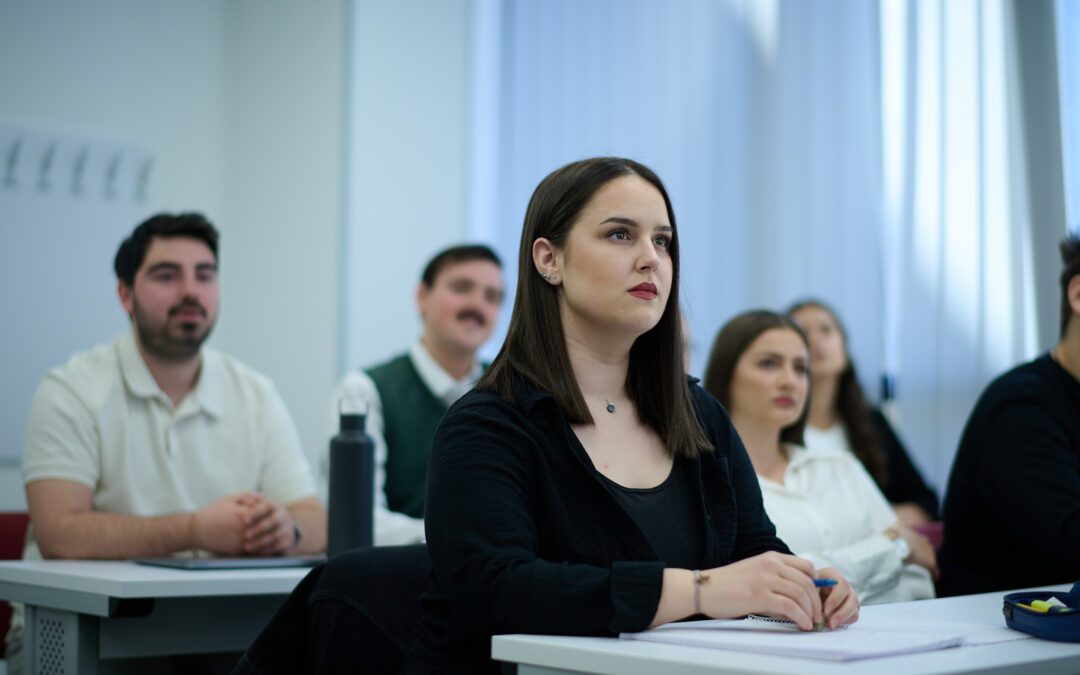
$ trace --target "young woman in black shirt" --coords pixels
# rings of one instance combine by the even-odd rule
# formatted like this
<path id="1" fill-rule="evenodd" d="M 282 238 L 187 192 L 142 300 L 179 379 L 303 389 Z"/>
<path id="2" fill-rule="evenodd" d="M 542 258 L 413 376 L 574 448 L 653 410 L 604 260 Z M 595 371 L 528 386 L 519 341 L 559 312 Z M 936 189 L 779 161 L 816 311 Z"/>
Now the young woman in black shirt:
<path id="1" fill-rule="evenodd" d="M 819 570 L 788 552 L 765 513 L 753 467 L 723 408 L 683 374 L 678 295 L 679 244 L 673 211 L 663 184 L 651 170 L 629 159 L 598 158 L 571 163 L 547 176 L 534 192 L 526 213 L 519 256 L 517 291 L 506 342 L 475 390 L 449 409 L 433 440 L 425 518 L 433 572 L 405 669 L 409 672 L 472 672 L 496 668 L 489 658 L 491 635 L 516 632 L 579 635 L 616 635 L 698 615 L 721 618 L 757 613 L 788 617 L 805 630 L 822 621 L 833 627 L 856 620 L 859 604 L 847 581 L 835 570 Z M 816 589 L 816 576 L 838 580 L 832 589 Z"/>

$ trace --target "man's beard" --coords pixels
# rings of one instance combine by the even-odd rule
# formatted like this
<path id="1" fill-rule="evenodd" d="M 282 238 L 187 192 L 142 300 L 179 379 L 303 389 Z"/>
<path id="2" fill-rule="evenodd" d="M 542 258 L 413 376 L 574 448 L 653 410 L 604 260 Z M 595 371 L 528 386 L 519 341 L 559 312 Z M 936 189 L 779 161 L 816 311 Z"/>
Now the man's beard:
<path id="1" fill-rule="evenodd" d="M 170 309 L 168 319 L 163 323 L 155 325 L 143 312 L 137 299 L 133 297 L 133 319 L 142 347 L 150 355 L 159 360 L 170 362 L 179 362 L 186 361 L 197 355 L 203 343 L 209 335 L 214 325 L 213 321 L 206 324 L 203 330 L 196 322 L 180 322 L 178 326 L 179 330 L 170 331 L 170 322 L 174 313 L 185 307 L 198 306 L 206 317 L 206 309 L 196 303 L 183 303 Z"/>

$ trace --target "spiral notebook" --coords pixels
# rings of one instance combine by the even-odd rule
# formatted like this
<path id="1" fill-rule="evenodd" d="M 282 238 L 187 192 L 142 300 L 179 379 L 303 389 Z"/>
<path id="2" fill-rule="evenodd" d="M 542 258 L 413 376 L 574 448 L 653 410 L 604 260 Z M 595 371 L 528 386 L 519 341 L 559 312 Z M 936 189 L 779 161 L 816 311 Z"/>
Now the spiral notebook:
<path id="1" fill-rule="evenodd" d="M 940 626 L 919 631 L 909 622 L 901 623 L 899 628 L 893 620 L 863 618 L 853 625 L 831 631 L 803 632 L 788 620 L 752 616 L 742 620 L 710 620 L 669 624 L 639 633 L 622 633 L 621 638 L 681 645 L 838 661 L 845 661 L 890 656 L 956 647 L 965 643 L 966 638 L 963 630 L 941 632 Z"/>

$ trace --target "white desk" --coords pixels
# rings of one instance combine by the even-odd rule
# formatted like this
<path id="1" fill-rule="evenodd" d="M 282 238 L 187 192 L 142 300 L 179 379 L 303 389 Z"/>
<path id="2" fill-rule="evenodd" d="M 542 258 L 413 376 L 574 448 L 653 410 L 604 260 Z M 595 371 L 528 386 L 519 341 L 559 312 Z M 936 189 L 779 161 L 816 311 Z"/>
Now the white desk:
<path id="1" fill-rule="evenodd" d="M 26 603 L 26 624 L 23 653 L 30 673 L 74 673 L 94 675 L 99 659 L 236 651 L 245 650 L 310 568 L 231 570 L 183 570 L 146 566 L 123 561 L 50 561 L 0 562 L 0 599 Z"/>
<path id="2" fill-rule="evenodd" d="M 493 659 L 519 663 L 518 675 L 564 674 L 568 672 L 620 675 L 642 675 L 662 672 L 674 675 L 714 675 L 718 673 L 828 673 L 874 675 L 952 673 L 974 672 L 985 673 L 1029 672 L 1073 674 L 1080 672 L 1080 643 L 1058 643 L 1035 638 L 989 645 L 962 647 L 902 656 L 869 659 L 843 663 L 616 639 L 525 635 L 505 635 L 492 638 Z M 986 594 L 866 607 L 861 610 L 863 614 L 1005 626 L 1002 611 L 1003 591 Z M 1069 585 L 1045 588 L 1067 592 Z"/>

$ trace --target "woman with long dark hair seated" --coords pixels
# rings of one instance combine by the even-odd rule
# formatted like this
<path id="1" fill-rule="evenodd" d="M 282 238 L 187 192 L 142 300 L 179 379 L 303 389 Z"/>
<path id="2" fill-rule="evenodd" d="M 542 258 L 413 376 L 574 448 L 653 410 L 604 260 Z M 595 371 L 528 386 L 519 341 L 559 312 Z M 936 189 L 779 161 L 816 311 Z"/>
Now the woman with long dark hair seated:
<path id="1" fill-rule="evenodd" d="M 704 387 L 725 406 L 748 452 L 761 487 L 766 510 L 780 537 L 797 553 L 818 565 L 834 567 L 847 577 L 864 604 L 933 598 L 932 576 L 937 570 L 936 555 L 926 538 L 897 522 L 894 512 L 865 470 L 850 453 L 826 450 L 809 452 L 801 445 L 809 387 L 809 347 L 805 334 L 789 316 L 759 309 L 733 317 L 718 333 L 708 362 Z"/>
<path id="2" fill-rule="evenodd" d="M 409 672 L 471 672 L 496 670 L 490 659 L 490 637 L 502 633 L 616 635 L 698 615 L 721 618 L 757 613 L 788 617 L 804 630 L 822 621 L 832 628 L 857 619 L 858 601 L 843 575 L 791 555 L 766 515 L 753 467 L 723 408 L 684 375 L 678 297 L 679 239 L 671 204 L 662 182 L 651 170 L 629 159 L 597 158 L 568 164 L 543 179 L 527 208 L 521 242 L 516 297 L 505 344 L 475 389 L 447 411 L 432 444 L 425 521 L 433 572 L 405 669 Z M 815 589 L 816 576 L 837 579 L 833 589 Z"/>
<path id="3" fill-rule="evenodd" d="M 881 412 L 871 407 L 863 393 L 847 345 L 847 334 L 835 312 L 820 300 L 807 299 L 794 304 L 787 312 L 805 332 L 809 341 L 811 353 L 810 371 L 811 395 L 804 443 L 808 450 L 829 449 L 850 452 L 863 464 L 890 503 L 899 521 L 912 528 L 938 520 L 938 496 L 927 484 L 909 456 L 895 431 Z"/>

